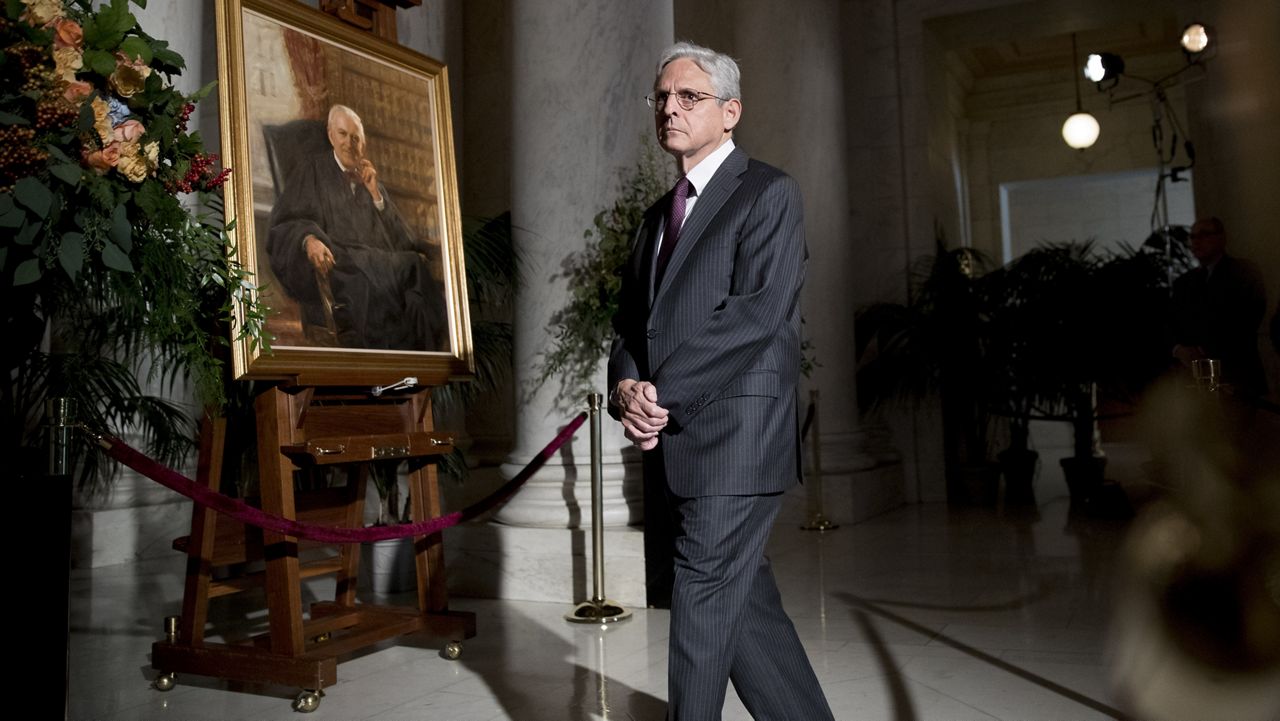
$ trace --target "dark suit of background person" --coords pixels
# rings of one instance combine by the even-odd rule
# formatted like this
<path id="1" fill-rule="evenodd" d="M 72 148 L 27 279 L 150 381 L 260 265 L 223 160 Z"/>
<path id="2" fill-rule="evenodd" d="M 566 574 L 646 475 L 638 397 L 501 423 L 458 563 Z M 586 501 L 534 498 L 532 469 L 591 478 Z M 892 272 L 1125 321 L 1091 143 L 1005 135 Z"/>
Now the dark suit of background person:
<path id="1" fill-rule="evenodd" d="M 755 719 L 831 719 L 824 696 L 781 601 L 763 549 L 780 506 L 782 492 L 797 481 L 799 461 L 796 398 L 801 353 L 799 298 L 806 254 L 802 223 L 802 202 L 795 181 L 735 148 L 698 194 L 662 278 L 653 288 L 655 247 L 671 206 L 671 193 L 647 211 L 624 276 L 609 366 L 612 415 L 623 420 L 627 436 L 643 449 L 644 481 L 665 490 L 667 508 L 646 506 L 647 519 L 669 512 L 674 528 L 675 583 L 672 597 L 669 657 L 669 718 L 678 721 L 719 720 L 729 680 Z M 729 139 L 740 113 L 735 65 L 731 90 L 716 86 L 699 66 L 685 56 L 666 63 L 656 84 L 658 139 L 685 173 Z M 659 94 L 694 90 L 701 98 L 692 109 L 680 108 L 677 98 Z"/>
<path id="2" fill-rule="evenodd" d="M 364 157 L 364 131 L 358 115 L 343 106 L 334 106 L 326 128 L 333 151 L 297 162 L 271 212 L 267 246 L 271 268 L 289 295 L 300 303 L 304 328 L 327 325 L 317 274 L 327 275 L 333 298 L 338 347 L 431 351 L 445 347 L 447 335 L 443 288 L 434 278 L 424 255 L 433 252 L 430 245 L 413 234 L 377 177 L 371 162 Z"/>
<path id="3" fill-rule="evenodd" d="M 1265 395 L 1266 383 L 1258 348 L 1259 327 L 1266 311 L 1265 291 L 1260 272 L 1251 263 L 1232 257 L 1225 252 L 1226 236 L 1221 220 L 1206 217 L 1194 223 L 1190 237 L 1191 251 L 1201 265 L 1176 279 L 1173 286 L 1174 355 L 1185 364 L 1199 358 L 1213 358 L 1221 360 L 1223 382 L 1232 384 L 1237 395 L 1249 398 Z"/>

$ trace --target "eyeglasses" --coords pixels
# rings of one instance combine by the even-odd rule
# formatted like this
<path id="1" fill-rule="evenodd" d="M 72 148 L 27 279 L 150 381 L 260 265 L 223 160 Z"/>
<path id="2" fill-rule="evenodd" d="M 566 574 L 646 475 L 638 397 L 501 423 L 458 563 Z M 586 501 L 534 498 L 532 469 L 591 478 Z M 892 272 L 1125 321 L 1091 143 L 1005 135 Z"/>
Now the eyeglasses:
<path id="1" fill-rule="evenodd" d="M 660 90 L 644 97 L 648 106 L 656 112 L 662 112 L 665 108 L 669 98 L 674 95 L 680 108 L 687 111 L 692 110 L 699 101 L 707 99 L 724 100 L 723 98 L 707 93 L 696 91 L 685 90 L 673 93 Z"/>

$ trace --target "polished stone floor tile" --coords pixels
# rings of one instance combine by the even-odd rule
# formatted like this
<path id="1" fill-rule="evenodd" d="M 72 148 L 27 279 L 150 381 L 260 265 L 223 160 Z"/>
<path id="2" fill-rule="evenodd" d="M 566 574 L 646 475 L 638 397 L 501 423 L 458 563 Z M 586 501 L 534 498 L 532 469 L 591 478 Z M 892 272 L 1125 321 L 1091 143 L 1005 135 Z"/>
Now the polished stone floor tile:
<path id="1" fill-rule="evenodd" d="M 960 509 L 938 504 L 908 506 L 825 534 L 801 531 L 803 496 L 792 493 L 769 546 L 782 595 L 837 719 L 912 721 L 1070 721 L 1120 716 L 1108 687 L 1107 613 L 1113 555 L 1125 528 L 1115 522 L 1094 524 L 1068 517 L 1066 499 L 1054 499 L 1033 510 Z M 408 637 L 367 649 L 339 664 L 338 678 L 310 719 L 352 721 L 523 721 L 662 720 L 665 711 L 668 614 L 663 610 L 635 609 L 633 619 L 603 628 L 563 621 L 572 604 L 453 598 L 451 607 L 476 613 L 479 634 L 465 643 L 461 659 L 445 660 L 435 642 Z M 182 557 L 72 572 L 70 719 L 298 719 L 289 704 L 299 689 L 180 676 L 176 687 L 165 694 L 150 688 L 149 648 L 161 635 L 162 617 L 179 612 L 182 589 Z M 245 594 L 239 600 L 219 599 L 211 618 L 211 633 L 230 639 L 242 638 L 266 627 L 261 595 Z M 724 709 L 724 721 L 744 721 L 751 718 L 731 688 Z M 316 600 L 332 596 L 332 581 L 308 581 L 304 597 Z M 410 593 L 380 601 L 412 603 Z"/>

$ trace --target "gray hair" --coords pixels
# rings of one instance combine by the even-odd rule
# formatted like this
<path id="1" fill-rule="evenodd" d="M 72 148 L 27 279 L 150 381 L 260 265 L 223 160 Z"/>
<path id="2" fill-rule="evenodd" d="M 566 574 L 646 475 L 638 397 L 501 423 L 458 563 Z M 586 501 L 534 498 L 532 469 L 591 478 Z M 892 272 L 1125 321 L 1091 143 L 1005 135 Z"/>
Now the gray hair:
<path id="1" fill-rule="evenodd" d="M 331 128 L 337 115 L 345 115 L 354 121 L 359 127 L 363 135 L 363 124 L 361 119 L 357 113 L 351 108 L 347 106 L 339 104 L 335 104 L 329 109 L 326 126 Z"/>
<path id="2" fill-rule="evenodd" d="M 675 60 L 683 58 L 690 60 L 710 76 L 710 81 L 714 94 L 723 100 L 740 99 L 740 71 L 735 60 L 729 56 L 699 45 L 682 41 L 667 48 L 662 54 L 658 64 L 655 77 L 660 76 L 666 66 Z"/>

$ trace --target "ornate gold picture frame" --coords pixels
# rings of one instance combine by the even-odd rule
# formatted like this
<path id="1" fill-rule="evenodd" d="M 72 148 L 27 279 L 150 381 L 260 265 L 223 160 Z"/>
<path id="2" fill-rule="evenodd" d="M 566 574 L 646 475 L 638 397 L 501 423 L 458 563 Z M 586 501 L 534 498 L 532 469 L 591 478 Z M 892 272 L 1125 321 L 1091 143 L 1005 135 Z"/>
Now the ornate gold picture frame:
<path id="1" fill-rule="evenodd" d="M 221 135 L 224 164 L 234 170 L 226 185 L 226 211 L 237 260 L 254 273 L 262 300 L 272 309 L 266 328 L 274 337 L 268 354 L 242 340 L 232 345 L 236 378 L 289 379 L 304 385 L 381 385 L 414 375 L 420 385 L 435 385 L 472 373 L 473 365 L 446 68 L 435 60 L 361 32 L 293 0 L 217 0 L 217 20 Z"/>

